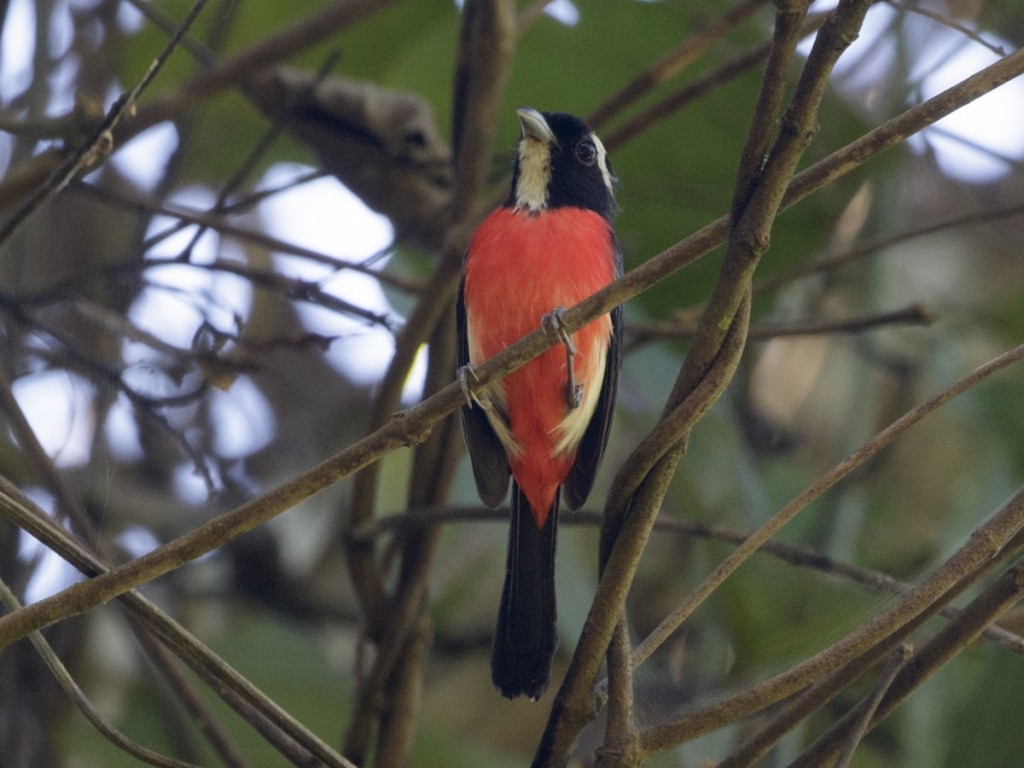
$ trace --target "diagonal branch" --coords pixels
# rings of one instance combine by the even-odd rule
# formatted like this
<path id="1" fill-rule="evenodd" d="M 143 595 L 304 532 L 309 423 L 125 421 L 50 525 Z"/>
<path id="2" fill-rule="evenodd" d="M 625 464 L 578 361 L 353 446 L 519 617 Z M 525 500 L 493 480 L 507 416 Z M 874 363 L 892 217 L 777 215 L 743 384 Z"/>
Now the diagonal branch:
<path id="1" fill-rule="evenodd" d="M 394 4 L 397 0 L 341 0 L 332 2 L 234 54 L 223 59 L 140 111 L 138 117 L 127 127 L 126 136 L 120 137 L 122 142 L 156 124 L 170 119 L 197 100 L 206 99 L 227 89 L 241 86 L 257 71 L 281 62 L 343 30 L 353 26 Z"/>
<path id="2" fill-rule="evenodd" d="M 676 76 L 717 42 L 767 4 L 767 0 L 740 0 L 737 4 L 727 9 L 706 28 L 688 36 L 675 48 L 635 77 L 625 86 L 591 112 L 587 118 L 587 123 L 596 130 L 657 86 Z"/>
<path id="3" fill-rule="evenodd" d="M 113 104 L 105 118 L 93 131 L 52 173 L 46 183 L 38 187 L 30 198 L 24 202 L 0 228 L 0 246 L 7 242 L 17 229 L 47 200 L 58 193 L 82 171 L 100 162 L 103 157 L 109 153 L 113 145 L 113 132 L 125 116 L 134 113 L 138 99 L 164 65 L 209 0 L 196 0 L 185 19 L 140 80 L 128 93 L 123 95 Z"/>
<path id="4" fill-rule="evenodd" d="M 5 415 L 18 442 L 34 464 L 57 499 L 61 510 L 67 515 L 92 551 L 109 558 L 108 549 L 70 485 L 46 453 L 20 405 L 15 398 L 6 372 L 0 366 L 0 409 Z M 132 625 L 136 635 L 150 656 L 154 666 L 172 686 L 177 694 L 204 724 L 203 731 L 226 766 L 237 767 L 241 765 L 237 749 L 188 683 L 180 677 L 170 663 L 167 649 L 160 645 L 141 621 Z M 40 634 L 32 633 L 32 642 L 67 694 L 97 729 L 114 743 L 121 744 L 123 739 L 96 713 L 91 712 L 91 705 Z M 17 610 L 21 606 L 14 604 L 14 595 L 3 598 L 9 611 Z M 136 745 L 129 743 L 124 749 L 134 754 Z M 0 589 L 7 589 L 1 582 Z"/>
<path id="5" fill-rule="evenodd" d="M 30 634 L 30 640 L 46 666 L 70 700 L 101 735 L 119 749 L 134 757 L 143 763 L 161 768 L 199 768 L 192 764 L 167 757 L 143 746 L 129 738 L 115 727 L 96 709 L 47 641 L 38 631 Z M 15 595 L 0 578 L 0 603 L 10 611 L 18 610 L 21 606 Z"/>
<path id="6" fill-rule="evenodd" d="M 757 712 L 802 690 L 866 652 L 918 619 L 933 615 L 955 595 L 961 582 L 974 578 L 993 565 L 1024 524 L 1024 487 L 1021 487 L 1008 502 L 974 532 L 966 544 L 904 597 L 838 642 L 780 674 L 734 695 L 687 713 L 673 721 L 649 729 L 643 736 L 644 753 L 650 755 Z"/>
<path id="7" fill-rule="evenodd" d="M 332 768 L 354 768 L 318 737 L 282 709 L 233 668 L 217 656 L 197 638 L 138 592 L 130 590 L 120 596 L 122 605 L 134 617 L 151 629 L 153 633 L 221 697 L 226 704 L 236 711 L 272 745 L 286 756 L 295 757 L 304 752 L 313 755 Z M 63 528 L 4 478 L 0 476 L 0 514 L 41 542 L 81 572 L 91 577 L 111 572 L 110 567 Z M 26 608 L 9 615 L 16 615 Z"/>
<path id="8" fill-rule="evenodd" d="M 770 539 L 800 512 L 855 470 L 903 435 L 906 431 L 949 401 L 1000 371 L 1024 359 L 1024 345 L 1020 345 L 993 359 L 960 378 L 949 387 L 937 393 L 906 413 L 830 470 L 785 506 L 752 534 L 736 549 L 699 585 L 692 592 L 685 602 L 676 608 L 634 651 L 634 664 L 638 666 L 679 627 L 708 596 L 764 543 Z"/>
<path id="9" fill-rule="evenodd" d="M 605 139 L 606 147 L 611 150 L 633 139 L 659 122 L 669 117 L 690 104 L 752 69 L 766 59 L 772 51 L 772 42 L 767 42 L 740 53 L 705 74 L 694 79 L 641 111 L 615 130 L 609 132 Z M 801 37 L 808 36 L 818 30 L 828 14 L 815 14 L 807 19 L 801 31 Z"/>
<path id="10" fill-rule="evenodd" d="M 959 619 L 943 628 L 917 652 L 898 673 L 870 719 L 869 729 L 883 719 L 936 671 L 976 639 L 985 627 L 997 619 L 1024 596 L 1024 562 L 1018 560 L 965 608 Z M 821 765 L 839 750 L 856 719 L 864 712 L 869 702 L 862 702 L 821 736 L 807 751 L 791 764 L 791 768 L 810 768 Z M 1018 508 L 1022 507 L 1019 493 L 1015 498 Z"/>
<path id="11" fill-rule="evenodd" d="M 886 693 L 896 676 L 913 652 L 913 647 L 905 643 L 899 646 L 891 655 L 889 660 L 878 679 L 870 697 L 866 701 L 866 706 L 862 707 L 855 726 L 851 731 L 842 751 L 833 768 L 848 768 L 856 749 L 866 732 L 869 724 L 882 698 Z"/>

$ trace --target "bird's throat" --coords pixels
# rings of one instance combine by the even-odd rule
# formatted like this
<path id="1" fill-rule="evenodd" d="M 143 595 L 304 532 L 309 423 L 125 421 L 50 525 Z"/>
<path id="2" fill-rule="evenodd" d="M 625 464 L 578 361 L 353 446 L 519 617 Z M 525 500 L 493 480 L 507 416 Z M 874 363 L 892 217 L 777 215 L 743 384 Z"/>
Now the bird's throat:
<path id="1" fill-rule="evenodd" d="M 551 149 L 547 143 L 525 136 L 521 141 L 518 148 L 519 168 L 515 191 L 515 205 L 517 209 L 538 212 L 544 210 L 548 204 L 548 187 L 551 176 Z"/>

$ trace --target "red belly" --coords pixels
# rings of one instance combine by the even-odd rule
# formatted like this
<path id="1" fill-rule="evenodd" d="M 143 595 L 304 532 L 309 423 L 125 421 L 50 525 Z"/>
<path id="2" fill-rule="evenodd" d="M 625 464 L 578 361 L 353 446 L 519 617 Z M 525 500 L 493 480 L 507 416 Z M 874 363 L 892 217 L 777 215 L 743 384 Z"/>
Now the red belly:
<path id="1" fill-rule="evenodd" d="M 464 289 L 471 362 L 476 366 L 539 327 L 542 317 L 556 307 L 571 307 L 616 279 L 615 251 L 608 222 L 597 213 L 583 209 L 561 208 L 533 215 L 503 208 L 491 214 L 478 228 L 470 244 Z M 509 458 L 512 473 L 528 499 L 538 524 L 542 524 L 576 456 L 576 443 L 558 454 L 559 427 L 569 411 L 566 394 L 567 362 L 564 346 L 558 344 L 503 379 L 510 431 L 522 450 Z M 573 334 L 577 350 L 574 362 L 575 381 L 588 390 L 602 386 L 603 362 L 611 336 L 611 320 L 606 314 Z"/>

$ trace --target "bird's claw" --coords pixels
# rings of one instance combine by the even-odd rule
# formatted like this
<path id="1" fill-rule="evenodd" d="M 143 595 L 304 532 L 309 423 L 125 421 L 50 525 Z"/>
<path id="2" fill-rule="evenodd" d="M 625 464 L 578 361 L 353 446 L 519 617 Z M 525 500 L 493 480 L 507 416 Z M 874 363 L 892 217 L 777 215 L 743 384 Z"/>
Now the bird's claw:
<path id="1" fill-rule="evenodd" d="M 468 379 L 470 375 L 478 382 L 478 378 L 472 365 L 467 364 L 461 367 L 457 370 L 457 380 L 464 398 L 466 402 L 466 406 L 472 408 L 476 397 L 471 391 Z"/>
<path id="2" fill-rule="evenodd" d="M 567 398 L 569 407 L 573 409 L 578 408 L 582 402 L 584 388 L 582 384 L 573 385 L 571 382 L 567 385 Z"/>
<path id="3" fill-rule="evenodd" d="M 545 332 L 556 337 L 559 341 L 565 345 L 569 355 L 572 356 L 576 354 L 576 348 L 571 335 L 566 326 L 564 318 L 566 311 L 565 307 L 555 307 L 551 312 L 542 316 L 541 320 L 541 324 Z"/>
<path id="4" fill-rule="evenodd" d="M 478 394 L 471 392 L 469 380 L 470 375 L 475 381 L 480 382 L 474 368 L 470 363 L 461 367 L 457 371 L 457 380 L 466 402 L 466 407 L 472 408 L 475 404 L 485 410 L 489 410 L 491 406 L 490 400 L 485 393 Z"/>
<path id="5" fill-rule="evenodd" d="M 543 329 L 548 333 L 556 336 L 565 347 L 567 360 L 567 374 L 566 399 L 569 409 L 575 409 L 581 405 L 583 396 L 583 385 L 577 385 L 575 381 L 574 360 L 577 350 L 571 334 L 566 327 L 564 320 L 564 315 L 566 311 L 564 307 L 556 307 L 549 313 L 542 316 L 541 323 Z"/>

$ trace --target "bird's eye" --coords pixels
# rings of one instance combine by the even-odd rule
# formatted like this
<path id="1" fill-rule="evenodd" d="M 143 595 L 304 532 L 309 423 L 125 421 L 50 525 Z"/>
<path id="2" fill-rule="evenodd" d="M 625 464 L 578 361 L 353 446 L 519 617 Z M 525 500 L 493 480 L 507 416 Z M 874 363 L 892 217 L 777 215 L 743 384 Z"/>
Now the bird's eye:
<path id="1" fill-rule="evenodd" d="M 576 146 L 575 154 L 578 161 L 584 165 L 588 166 L 593 165 L 597 158 L 597 149 L 593 141 L 585 139 Z"/>

